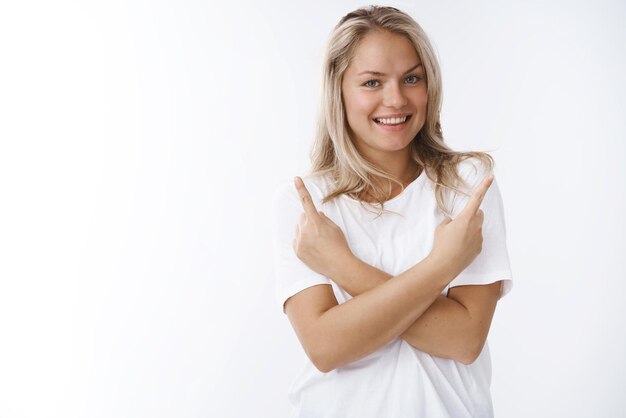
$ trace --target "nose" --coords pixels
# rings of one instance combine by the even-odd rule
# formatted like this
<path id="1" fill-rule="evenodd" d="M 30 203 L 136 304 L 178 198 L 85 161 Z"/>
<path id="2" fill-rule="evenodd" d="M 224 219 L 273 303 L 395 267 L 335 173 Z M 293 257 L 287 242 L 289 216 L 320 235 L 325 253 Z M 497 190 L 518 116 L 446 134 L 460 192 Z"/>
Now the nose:
<path id="1" fill-rule="evenodd" d="M 396 83 L 389 83 L 386 89 L 383 102 L 383 105 L 392 108 L 400 108 L 404 107 L 407 103 L 407 99 L 401 86 Z"/>

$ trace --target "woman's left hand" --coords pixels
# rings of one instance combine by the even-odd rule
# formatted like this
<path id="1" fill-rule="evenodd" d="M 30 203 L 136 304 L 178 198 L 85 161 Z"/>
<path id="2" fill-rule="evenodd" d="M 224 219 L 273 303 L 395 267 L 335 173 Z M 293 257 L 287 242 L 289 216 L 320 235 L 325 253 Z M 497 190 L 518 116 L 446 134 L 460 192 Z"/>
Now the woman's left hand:
<path id="1" fill-rule="evenodd" d="M 299 223 L 296 227 L 296 236 L 292 243 L 295 252 L 299 259 L 316 272 L 332 279 L 340 270 L 341 266 L 345 264 L 348 259 L 353 256 L 346 239 L 341 229 L 321 211 L 317 212 L 309 192 L 300 177 L 296 177 L 294 181 L 305 212 L 301 214 Z"/>

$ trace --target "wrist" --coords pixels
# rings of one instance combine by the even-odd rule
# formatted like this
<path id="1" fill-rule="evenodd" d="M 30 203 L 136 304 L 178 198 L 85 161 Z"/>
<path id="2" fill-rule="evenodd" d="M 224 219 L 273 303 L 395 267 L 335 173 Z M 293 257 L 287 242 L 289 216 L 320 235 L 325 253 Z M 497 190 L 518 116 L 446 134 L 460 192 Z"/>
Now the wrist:
<path id="1" fill-rule="evenodd" d="M 329 277 L 337 284 L 341 286 L 345 281 L 348 278 L 355 272 L 358 267 L 359 259 L 353 255 L 351 251 L 348 251 L 336 257 L 336 260 L 332 269 Z"/>
<path id="2" fill-rule="evenodd" d="M 447 284 L 453 280 L 460 272 L 456 267 L 451 261 L 432 253 L 430 253 L 423 261 L 441 280 Z"/>

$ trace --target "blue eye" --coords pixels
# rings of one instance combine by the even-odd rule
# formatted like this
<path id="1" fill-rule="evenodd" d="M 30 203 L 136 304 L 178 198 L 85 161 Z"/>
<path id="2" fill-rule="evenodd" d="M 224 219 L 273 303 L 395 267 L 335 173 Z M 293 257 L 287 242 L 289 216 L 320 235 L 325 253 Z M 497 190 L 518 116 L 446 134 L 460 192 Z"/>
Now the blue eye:
<path id="1" fill-rule="evenodd" d="M 415 83 L 419 82 L 420 78 L 419 77 L 415 75 L 410 75 L 412 76 L 408 76 L 405 80 L 414 79 L 416 80 L 412 82 L 409 82 L 409 84 L 417 84 Z"/>
<path id="2" fill-rule="evenodd" d="M 405 82 L 409 84 L 416 84 L 422 79 L 420 76 L 416 75 L 412 75 L 405 78 Z M 379 81 L 374 79 L 375 80 L 370 80 L 364 83 L 363 86 L 370 88 L 378 87 L 380 83 Z"/>

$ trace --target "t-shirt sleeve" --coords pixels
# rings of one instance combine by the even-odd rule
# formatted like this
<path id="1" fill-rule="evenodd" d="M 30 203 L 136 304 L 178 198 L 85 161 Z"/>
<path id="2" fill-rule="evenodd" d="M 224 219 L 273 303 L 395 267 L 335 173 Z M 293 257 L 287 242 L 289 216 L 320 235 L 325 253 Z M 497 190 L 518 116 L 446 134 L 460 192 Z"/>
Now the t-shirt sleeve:
<path id="1" fill-rule="evenodd" d="M 273 204 L 273 270 L 275 285 L 275 293 L 276 299 L 284 313 L 284 304 L 288 298 L 309 287 L 322 284 L 332 285 L 330 279 L 316 272 L 310 268 L 297 257 L 293 248 L 292 243 L 295 236 L 295 226 L 299 223 L 300 214 L 304 211 L 294 184 L 288 183 L 276 189 Z M 308 190 L 312 192 L 312 187 L 305 181 Z M 319 207 L 318 203 L 312 193 L 314 203 Z"/>
<path id="2" fill-rule="evenodd" d="M 465 270 L 458 275 L 450 284 L 450 288 L 463 285 L 476 285 L 489 284 L 502 280 L 500 299 L 512 289 L 513 280 L 506 243 L 506 230 L 503 203 L 495 176 L 492 184 L 485 195 L 480 207 L 484 213 L 484 219 L 482 228 L 483 240 L 482 251 Z M 473 191 L 490 173 L 478 160 L 472 159 L 461 163 L 459 173 Z M 456 218 L 467 204 L 469 197 L 461 194 L 455 194 L 452 209 L 452 218 Z"/>

